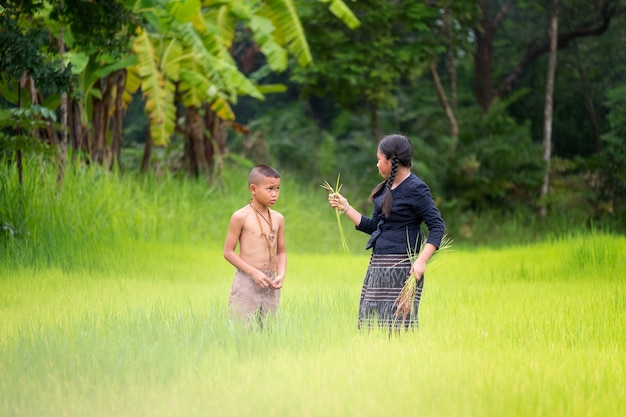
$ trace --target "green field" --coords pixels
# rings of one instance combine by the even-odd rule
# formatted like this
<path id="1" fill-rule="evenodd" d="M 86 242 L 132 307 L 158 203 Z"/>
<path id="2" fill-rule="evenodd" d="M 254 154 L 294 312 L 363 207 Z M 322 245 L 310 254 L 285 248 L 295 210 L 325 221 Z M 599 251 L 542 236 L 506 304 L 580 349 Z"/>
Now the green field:
<path id="1" fill-rule="evenodd" d="M 515 218 L 502 225 L 485 216 L 475 239 L 493 235 L 500 244 L 485 246 L 456 241 L 452 251 L 439 254 L 427 271 L 418 331 L 389 336 L 386 331 L 357 331 L 358 296 L 368 260 L 364 236 L 344 224 L 351 253 L 342 253 L 334 212 L 328 208 L 325 192 L 315 184 L 306 188 L 285 177 L 277 209 L 285 215 L 289 262 L 279 317 L 257 332 L 230 325 L 225 311 L 234 269 L 221 255 L 230 213 L 248 202 L 244 173 L 226 176 L 217 186 L 185 179 L 117 176 L 94 170 L 68 170 L 62 187 L 57 187 L 54 172 L 37 163 L 25 165 L 24 185 L 17 185 L 15 170 L 0 173 L 0 416 L 114 416 L 118 417 L 199 416 L 431 416 L 618 416 L 626 409 L 626 237 L 582 227 L 565 228 L 569 218 L 532 225 Z M 351 195 L 348 177 L 345 192 Z"/>
<path id="2" fill-rule="evenodd" d="M 0 268 L 0 416 L 362 416 L 399 415 L 464 416 L 618 416 L 626 407 L 626 286 L 624 282 L 626 243 L 625 238 L 591 233 L 540 244 L 499 249 L 459 249 L 443 254 L 429 267 L 420 314 L 421 330 L 390 337 L 383 331 L 366 332 L 355 329 L 360 284 L 367 264 L 367 254 L 295 254 L 289 257 L 288 276 L 282 297 L 282 315 L 261 332 L 232 327 L 226 318 L 226 303 L 233 271 L 216 247 L 150 244 L 126 252 L 101 270 L 64 270 L 60 268 Z"/>

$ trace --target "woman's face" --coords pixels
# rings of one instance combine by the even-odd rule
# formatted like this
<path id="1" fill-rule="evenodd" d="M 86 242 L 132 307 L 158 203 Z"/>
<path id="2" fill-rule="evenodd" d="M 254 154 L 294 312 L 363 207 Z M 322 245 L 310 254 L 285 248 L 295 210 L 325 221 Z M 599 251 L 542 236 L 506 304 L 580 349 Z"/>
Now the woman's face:
<path id="1" fill-rule="evenodd" d="M 388 178 L 390 174 L 391 170 L 391 160 L 389 159 L 383 154 L 378 149 L 377 154 L 377 167 L 379 172 L 383 178 Z"/>

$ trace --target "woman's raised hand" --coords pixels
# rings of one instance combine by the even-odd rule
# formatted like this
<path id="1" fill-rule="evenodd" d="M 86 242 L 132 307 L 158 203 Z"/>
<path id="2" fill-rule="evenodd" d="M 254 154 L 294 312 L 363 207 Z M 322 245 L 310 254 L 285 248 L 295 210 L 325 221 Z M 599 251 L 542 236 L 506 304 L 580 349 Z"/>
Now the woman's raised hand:
<path id="1" fill-rule="evenodd" d="M 330 206 L 337 209 L 342 213 L 345 213 L 350 206 L 347 199 L 342 195 L 339 193 L 329 193 L 328 198 Z"/>

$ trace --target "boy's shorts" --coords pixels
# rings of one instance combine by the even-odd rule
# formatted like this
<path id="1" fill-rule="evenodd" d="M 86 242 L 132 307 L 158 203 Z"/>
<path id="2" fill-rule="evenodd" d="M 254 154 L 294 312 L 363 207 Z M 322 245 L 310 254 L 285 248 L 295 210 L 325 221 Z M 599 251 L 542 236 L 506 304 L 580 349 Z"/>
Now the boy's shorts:
<path id="1" fill-rule="evenodd" d="M 260 288 L 253 280 L 251 276 L 237 269 L 235 274 L 230 292 L 229 301 L 229 306 L 230 312 L 235 319 L 248 320 L 259 314 L 261 316 L 275 312 L 278 310 L 280 298 L 280 289 L 269 288 Z M 275 277 L 273 270 L 264 270 L 263 272 L 273 281 Z"/>

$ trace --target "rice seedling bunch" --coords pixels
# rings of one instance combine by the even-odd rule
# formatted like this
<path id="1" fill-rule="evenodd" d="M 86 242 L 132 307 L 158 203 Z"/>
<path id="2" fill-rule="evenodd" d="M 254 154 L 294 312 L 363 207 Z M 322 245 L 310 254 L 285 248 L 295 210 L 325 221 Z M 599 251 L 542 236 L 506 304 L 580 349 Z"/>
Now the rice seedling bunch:
<path id="1" fill-rule="evenodd" d="M 418 281 L 412 272 L 407 279 L 397 298 L 395 303 L 397 307 L 394 317 L 395 320 L 402 319 L 403 322 L 414 313 L 414 303 Z M 424 236 L 421 243 L 419 251 L 415 248 L 411 248 L 408 237 L 408 230 L 407 232 L 407 249 L 408 259 L 412 265 L 425 246 L 427 240 L 427 236 Z M 428 266 L 438 252 L 446 251 L 451 249 L 453 240 L 446 234 L 444 234 L 438 250 L 434 252 L 427 262 Z"/>
<path id="2" fill-rule="evenodd" d="M 342 213 L 339 208 L 340 207 L 335 207 L 335 211 L 338 227 L 342 245 L 345 253 L 350 252 L 343 230 L 340 216 Z M 340 174 L 338 174 L 335 189 L 326 181 L 319 187 L 321 187 L 328 191 L 328 193 L 336 197 L 338 196 L 342 186 L 340 183 Z"/>

